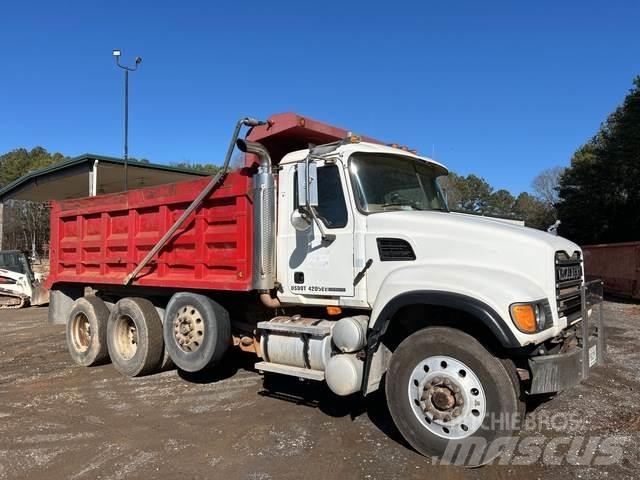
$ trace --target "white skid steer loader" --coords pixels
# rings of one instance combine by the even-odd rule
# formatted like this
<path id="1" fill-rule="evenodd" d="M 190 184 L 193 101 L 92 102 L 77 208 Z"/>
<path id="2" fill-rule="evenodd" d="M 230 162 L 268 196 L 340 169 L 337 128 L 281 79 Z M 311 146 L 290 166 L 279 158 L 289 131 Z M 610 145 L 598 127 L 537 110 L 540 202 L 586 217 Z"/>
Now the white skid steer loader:
<path id="1" fill-rule="evenodd" d="M 31 305 L 37 306 L 49 303 L 49 292 L 41 284 L 41 278 L 37 278 L 33 271 L 26 255 L 20 251 L 0 251 L 0 309 L 16 309 Z"/>

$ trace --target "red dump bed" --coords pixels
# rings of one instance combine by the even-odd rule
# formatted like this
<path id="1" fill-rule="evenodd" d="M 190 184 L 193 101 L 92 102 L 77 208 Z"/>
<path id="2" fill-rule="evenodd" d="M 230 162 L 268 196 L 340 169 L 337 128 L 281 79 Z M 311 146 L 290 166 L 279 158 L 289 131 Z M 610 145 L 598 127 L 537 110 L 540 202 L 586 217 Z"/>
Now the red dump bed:
<path id="1" fill-rule="evenodd" d="M 94 284 L 120 284 L 169 228 L 211 179 L 203 179 L 135 190 L 126 193 L 54 202 L 51 211 L 51 268 L 48 283 L 67 282 Z M 250 176 L 234 171 L 177 232 L 174 237 L 160 252 L 156 259 L 138 275 L 132 284 L 151 286 L 238 290 L 250 290 L 251 272 L 251 225 Z"/>
<path id="2" fill-rule="evenodd" d="M 51 212 L 51 268 L 47 283 L 50 288 L 57 283 L 79 283 L 88 285 L 121 284 L 211 179 L 203 179 L 135 190 L 124 193 L 53 202 Z M 245 167 L 228 175 L 222 184 L 212 193 L 132 282 L 132 285 L 175 288 L 247 291 L 251 289 L 253 221 L 251 179 L 253 156 L 247 155 Z M 253 128 L 247 136 L 250 140 L 262 142 L 269 150 L 274 161 L 278 162 L 286 153 L 307 147 L 309 143 L 321 144 L 344 138 L 348 131 L 290 113 L 271 116 L 267 125 Z"/>

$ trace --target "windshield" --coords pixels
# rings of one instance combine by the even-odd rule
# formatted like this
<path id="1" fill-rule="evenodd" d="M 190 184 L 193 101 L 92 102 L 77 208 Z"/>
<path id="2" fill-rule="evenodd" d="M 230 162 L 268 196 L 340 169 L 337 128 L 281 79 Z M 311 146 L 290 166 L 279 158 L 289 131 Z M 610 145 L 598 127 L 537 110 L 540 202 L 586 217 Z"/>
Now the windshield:
<path id="1" fill-rule="evenodd" d="M 23 253 L 12 251 L 7 251 L 3 252 L 0 252 L 0 268 L 22 274 L 27 274 L 28 270 L 28 266 L 26 258 Z"/>
<path id="2" fill-rule="evenodd" d="M 369 213 L 397 210 L 439 210 L 446 211 L 446 204 L 435 178 L 441 174 L 432 164 L 410 158 L 394 155 L 361 152 L 353 154 L 350 158 L 349 168 L 351 173 L 357 203 L 360 210 Z"/>

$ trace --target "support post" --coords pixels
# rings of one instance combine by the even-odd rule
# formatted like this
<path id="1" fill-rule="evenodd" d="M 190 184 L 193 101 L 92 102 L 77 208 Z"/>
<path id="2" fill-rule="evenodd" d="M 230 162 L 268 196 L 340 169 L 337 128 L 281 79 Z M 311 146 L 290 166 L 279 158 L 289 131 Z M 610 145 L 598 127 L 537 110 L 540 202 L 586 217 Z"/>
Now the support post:
<path id="1" fill-rule="evenodd" d="M 95 160 L 89 173 L 89 196 L 97 196 L 97 173 L 99 160 Z"/>
<path id="2" fill-rule="evenodd" d="M 129 70 L 125 68 L 125 85 L 124 126 L 124 191 L 127 192 L 128 190 L 128 78 Z"/>
<path id="3" fill-rule="evenodd" d="M 588 291 L 585 283 L 583 283 L 581 287 L 581 313 L 582 319 L 581 324 L 582 346 L 582 365 L 581 363 L 582 371 L 582 382 L 588 378 L 590 369 L 589 362 L 589 331 L 590 333 L 589 324 L 589 313 L 587 301 L 587 297 Z"/>
<path id="4" fill-rule="evenodd" d="M 4 205 L 2 201 L 0 199 L 0 250 L 2 250 L 3 246 L 3 211 Z"/>

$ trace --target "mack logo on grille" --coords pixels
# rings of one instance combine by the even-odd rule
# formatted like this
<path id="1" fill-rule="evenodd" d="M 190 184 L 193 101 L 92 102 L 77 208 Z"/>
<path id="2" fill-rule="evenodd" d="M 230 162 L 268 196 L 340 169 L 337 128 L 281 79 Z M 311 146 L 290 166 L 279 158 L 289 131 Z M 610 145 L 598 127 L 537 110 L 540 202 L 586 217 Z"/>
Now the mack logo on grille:
<path id="1" fill-rule="evenodd" d="M 580 279 L 581 277 L 581 266 L 561 266 L 557 268 L 557 273 L 558 281 L 564 281 Z"/>

